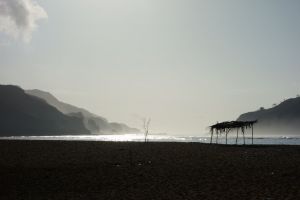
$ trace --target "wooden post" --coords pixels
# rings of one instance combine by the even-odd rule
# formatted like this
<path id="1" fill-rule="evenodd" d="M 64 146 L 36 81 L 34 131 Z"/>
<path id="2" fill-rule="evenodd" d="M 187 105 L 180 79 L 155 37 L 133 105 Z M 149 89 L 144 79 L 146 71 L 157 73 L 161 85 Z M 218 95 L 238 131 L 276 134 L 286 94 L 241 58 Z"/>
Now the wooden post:
<path id="1" fill-rule="evenodd" d="M 216 144 L 218 144 L 218 133 L 219 135 L 218 130 L 216 130 L 217 137 L 216 140 Z"/>
<path id="2" fill-rule="evenodd" d="M 243 140 L 244 146 L 245 144 L 245 135 L 244 131 L 245 131 L 243 127 L 242 128 Z"/>
<path id="3" fill-rule="evenodd" d="M 229 130 L 226 130 L 226 145 L 227 143 L 227 137 Z"/>
<path id="4" fill-rule="evenodd" d="M 253 144 L 253 123 L 252 125 L 252 146 Z"/>
<path id="5" fill-rule="evenodd" d="M 212 144 L 213 134 L 213 127 L 211 130 L 211 135 L 210 144 Z"/>
<path id="6" fill-rule="evenodd" d="M 239 128 L 237 128 L 237 133 L 236 142 L 236 146 L 238 141 L 238 136 Z"/>

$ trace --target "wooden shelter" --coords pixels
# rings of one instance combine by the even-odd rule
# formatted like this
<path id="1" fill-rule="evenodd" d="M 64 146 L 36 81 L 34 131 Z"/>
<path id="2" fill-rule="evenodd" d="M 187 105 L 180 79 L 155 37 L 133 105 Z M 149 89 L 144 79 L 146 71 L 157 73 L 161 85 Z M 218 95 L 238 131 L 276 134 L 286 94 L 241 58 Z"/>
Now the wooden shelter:
<path id="1" fill-rule="evenodd" d="M 216 143 L 218 143 L 218 139 L 219 135 L 225 133 L 226 137 L 226 145 L 227 143 L 227 139 L 228 133 L 232 130 L 236 130 L 237 134 L 236 139 L 236 145 L 238 141 L 238 137 L 239 131 L 240 129 L 243 135 L 244 146 L 245 144 L 245 129 L 251 128 L 252 132 L 252 145 L 253 143 L 253 126 L 256 122 L 257 124 L 257 120 L 253 121 L 229 121 L 213 124 L 215 125 L 210 126 L 211 137 L 210 142 L 212 144 L 213 134 L 216 133 Z"/>

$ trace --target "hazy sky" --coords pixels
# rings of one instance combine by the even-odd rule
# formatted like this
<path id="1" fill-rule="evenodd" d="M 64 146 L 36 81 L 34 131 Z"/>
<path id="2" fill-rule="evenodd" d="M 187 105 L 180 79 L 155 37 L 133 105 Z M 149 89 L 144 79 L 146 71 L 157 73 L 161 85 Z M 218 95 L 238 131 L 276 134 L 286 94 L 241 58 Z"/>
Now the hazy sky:
<path id="1" fill-rule="evenodd" d="M 293 97 L 300 92 L 300 0 L 292 0 L 182 0 L 64 0 L 60 1 L 44 0 L 0 0 L 0 84 L 15 84 L 27 89 L 35 88 L 49 91 L 63 101 L 82 107 L 107 118 L 111 121 L 124 122 L 131 126 L 141 128 L 140 116 L 152 117 L 151 130 L 181 135 L 185 134 L 200 135 L 206 132 L 205 128 L 216 121 L 235 120 L 241 113 L 257 109 L 261 106 L 269 107 L 274 103 L 278 103 L 285 98 Z"/>

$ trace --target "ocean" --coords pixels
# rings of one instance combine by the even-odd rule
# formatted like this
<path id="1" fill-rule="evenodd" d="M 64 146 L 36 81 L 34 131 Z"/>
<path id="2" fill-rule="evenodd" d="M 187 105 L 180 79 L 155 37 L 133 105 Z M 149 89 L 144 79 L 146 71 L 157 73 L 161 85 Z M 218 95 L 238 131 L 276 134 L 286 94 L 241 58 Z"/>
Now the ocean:
<path id="1" fill-rule="evenodd" d="M 53 136 L 21 136 L 1 137 L 1 139 L 16 140 L 58 140 L 69 141 L 67 140 L 74 141 L 101 141 L 124 142 L 128 141 L 135 142 L 144 142 L 144 134 L 123 134 L 121 135 L 75 135 Z M 147 140 L 149 142 L 191 142 L 206 143 L 210 143 L 210 137 L 185 136 L 158 135 L 148 135 Z M 261 137 L 257 138 L 254 138 L 253 143 L 260 145 L 300 145 L 300 137 Z M 228 137 L 228 144 L 236 144 L 236 138 Z M 225 138 L 221 136 L 218 140 L 218 144 L 225 144 Z M 246 137 L 245 142 L 246 140 L 246 145 L 250 145 L 252 142 L 251 138 Z M 239 145 L 243 145 L 243 138 L 239 136 L 238 143 Z M 212 143 L 216 143 L 216 138 L 214 138 Z"/>

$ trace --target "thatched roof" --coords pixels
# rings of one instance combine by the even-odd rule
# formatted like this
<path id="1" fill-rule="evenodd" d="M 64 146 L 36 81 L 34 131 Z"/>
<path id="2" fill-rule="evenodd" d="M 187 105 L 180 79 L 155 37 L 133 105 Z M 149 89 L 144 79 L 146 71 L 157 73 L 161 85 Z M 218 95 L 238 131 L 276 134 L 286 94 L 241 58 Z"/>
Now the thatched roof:
<path id="1" fill-rule="evenodd" d="M 225 132 L 227 128 L 227 130 L 238 128 L 250 128 L 254 125 L 253 124 L 257 123 L 257 120 L 253 121 L 229 121 L 213 124 L 215 125 L 210 126 L 211 131 L 215 130 L 218 131 Z"/>

